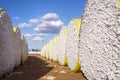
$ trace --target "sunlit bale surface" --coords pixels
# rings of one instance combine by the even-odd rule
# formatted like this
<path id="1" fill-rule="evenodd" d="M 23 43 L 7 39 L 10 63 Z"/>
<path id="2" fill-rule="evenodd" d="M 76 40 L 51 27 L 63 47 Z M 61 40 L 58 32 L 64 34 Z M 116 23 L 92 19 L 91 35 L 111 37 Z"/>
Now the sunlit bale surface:
<path id="1" fill-rule="evenodd" d="M 81 31 L 80 36 L 80 45 L 79 43 L 80 49 L 80 54 L 81 68 L 86 77 L 90 80 L 120 80 L 120 0 L 88 0 L 82 19 Z"/>
<path id="2" fill-rule="evenodd" d="M 67 65 L 66 51 L 66 37 L 67 29 L 65 28 L 63 28 L 60 33 L 59 35 L 58 48 L 58 62 L 62 65 Z"/>
<path id="3" fill-rule="evenodd" d="M 58 41 L 59 37 L 57 36 L 55 36 L 53 40 L 53 61 L 58 62 Z"/>
<path id="4" fill-rule="evenodd" d="M 67 55 L 68 67 L 75 72 L 81 71 L 80 70 L 80 60 L 79 57 L 80 59 L 79 52 L 79 45 L 78 47 L 79 43 L 80 31 L 81 19 L 72 19 L 68 25 L 66 37 L 66 49 Z"/>

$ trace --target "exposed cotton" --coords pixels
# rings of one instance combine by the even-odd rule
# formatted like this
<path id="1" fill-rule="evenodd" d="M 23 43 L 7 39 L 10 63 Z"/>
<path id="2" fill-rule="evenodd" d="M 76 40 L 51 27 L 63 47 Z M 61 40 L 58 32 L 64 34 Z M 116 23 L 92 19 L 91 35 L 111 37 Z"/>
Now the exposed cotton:
<path id="1" fill-rule="evenodd" d="M 55 36 L 53 40 L 53 61 L 58 62 L 58 36 Z"/>
<path id="2" fill-rule="evenodd" d="M 28 46 L 26 41 L 23 35 L 21 35 L 21 64 L 24 64 L 27 59 L 28 53 Z"/>
<path id="3" fill-rule="evenodd" d="M 14 35 L 12 27 L 12 24 L 8 15 L 7 14 L 6 10 L 5 12 L 1 7 L 0 9 L 0 77 L 3 75 L 10 73 L 12 71 L 13 71 L 14 66 L 15 62 L 15 60 L 14 53 L 15 55 L 14 46 Z"/>
<path id="4" fill-rule="evenodd" d="M 66 51 L 66 35 L 67 31 L 66 28 L 63 28 L 60 33 L 59 35 L 58 48 L 58 53 L 59 51 L 58 56 L 58 62 L 62 65 L 67 65 Z"/>
<path id="5" fill-rule="evenodd" d="M 15 42 L 14 43 L 15 47 L 14 52 L 15 50 L 15 56 L 14 54 L 15 60 L 15 67 L 19 66 L 21 62 L 21 34 L 20 30 L 16 27 L 13 27 L 14 37 Z"/>
<path id="6" fill-rule="evenodd" d="M 47 45 L 44 45 L 42 51 L 42 55 L 45 59 L 46 57 L 46 51 Z"/>
<path id="7" fill-rule="evenodd" d="M 120 80 L 120 0 L 88 0 L 82 19 L 81 31 L 80 36 L 80 45 L 79 43 L 80 49 L 80 54 L 81 68 L 86 77 L 90 80 Z"/>
<path id="8" fill-rule="evenodd" d="M 46 49 L 46 59 L 50 59 L 50 42 L 48 42 L 46 46 L 47 46 Z"/>
<path id="9" fill-rule="evenodd" d="M 78 47 L 80 33 L 80 29 L 81 19 L 73 19 L 73 21 L 72 19 L 68 25 L 66 37 L 66 48 L 67 56 L 68 66 L 70 69 L 76 71 L 74 72 L 80 71 L 80 61 L 79 57 L 80 59 L 79 54 L 79 45 Z"/>
<path id="10" fill-rule="evenodd" d="M 53 48 L 54 50 L 53 45 L 53 40 L 50 40 L 50 60 L 53 60 Z"/>
<path id="11" fill-rule="evenodd" d="M 25 57 L 24 55 L 25 62 L 28 58 L 28 44 L 25 38 Z"/>

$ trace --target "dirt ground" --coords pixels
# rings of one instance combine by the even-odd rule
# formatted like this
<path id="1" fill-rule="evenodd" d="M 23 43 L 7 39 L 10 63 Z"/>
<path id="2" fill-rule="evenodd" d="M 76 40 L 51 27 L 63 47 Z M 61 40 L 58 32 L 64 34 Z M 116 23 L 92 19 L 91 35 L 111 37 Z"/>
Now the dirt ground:
<path id="1" fill-rule="evenodd" d="M 86 79 L 81 72 L 77 73 L 75 73 L 68 68 L 69 67 L 58 65 L 60 64 L 50 61 L 49 61 L 45 59 L 38 54 L 30 54 L 27 61 L 26 61 L 24 65 L 20 65 L 17 69 L 15 69 L 13 73 L 12 73 L 6 77 L 2 79 L 0 79 L 1 80 L 86 80 Z"/>

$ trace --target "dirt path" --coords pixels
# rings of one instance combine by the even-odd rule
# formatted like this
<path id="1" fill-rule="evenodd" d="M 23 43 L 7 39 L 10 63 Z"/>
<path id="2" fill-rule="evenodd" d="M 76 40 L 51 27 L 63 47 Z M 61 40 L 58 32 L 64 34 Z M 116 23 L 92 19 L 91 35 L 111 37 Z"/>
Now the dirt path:
<path id="1" fill-rule="evenodd" d="M 49 61 L 41 57 L 40 55 L 36 54 L 32 55 L 34 54 L 30 54 L 28 59 L 25 64 L 20 66 L 12 73 L 8 76 L 6 78 L 0 79 L 1 80 L 86 80 L 84 76 L 83 77 L 82 73 L 75 73 L 71 71 L 68 67 L 62 66 L 57 63 Z"/>

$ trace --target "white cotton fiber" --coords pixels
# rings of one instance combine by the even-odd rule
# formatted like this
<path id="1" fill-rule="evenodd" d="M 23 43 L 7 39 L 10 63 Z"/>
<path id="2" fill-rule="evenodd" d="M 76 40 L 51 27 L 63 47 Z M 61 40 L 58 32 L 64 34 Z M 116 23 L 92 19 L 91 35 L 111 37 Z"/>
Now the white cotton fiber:
<path id="1" fill-rule="evenodd" d="M 20 65 L 21 61 L 21 33 L 18 27 L 13 27 L 14 37 L 15 42 L 14 43 L 15 47 L 14 52 L 15 50 L 15 57 L 14 55 L 15 59 L 15 67 L 18 67 Z"/>
<path id="2" fill-rule="evenodd" d="M 63 28 L 60 33 L 59 35 L 58 46 L 58 62 L 62 65 L 67 65 L 66 51 L 66 37 L 67 29 L 65 28 Z"/>
<path id="3" fill-rule="evenodd" d="M 21 35 L 21 64 L 24 64 L 28 57 L 28 45 L 23 35 Z"/>
<path id="4" fill-rule="evenodd" d="M 81 31 L 80 36 L 80 45 L 79 43 L 80 49 L 80 53 L 81 69 L 85 75 L 89 80 L 120 80 L 120 0 L 88 0 L 82 19 Z"/>
<path id="5" fill-rule="evenodd" d="M 59 37 L 57 36 L 55 36 L 53 40 L 53 61 L 58 62 L 58 41 Z"/>
<path id="6" fill-rule="evenodd" d="M 67 52 L 66 50 L 67 55 L 68 67 L 72 70 L 76 72 L 80 71 L 80 61 L 79 57 L 80 59 L 79 54 L 79 45 L 78 47 L 79 44 L 80 30 L 81 19 L 72 19 L 68 25 L 66 37 L 66 48 Z"/>
<path id="7" fill-rule="evenodd" d="M 7 13 L 4 9 L 0 8 L 0 78 L 2 75 L 6 75 L 6 74 L 11 72 L 11 70 L 12 72 L 15 64 L 15 60 L 14 53 L 15 55 L 14 46 L 14 35 L 12 27 L 12 24 L 8 15 L 7 14 Z"/>

